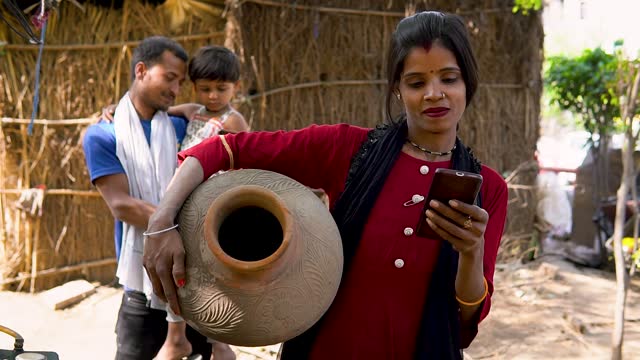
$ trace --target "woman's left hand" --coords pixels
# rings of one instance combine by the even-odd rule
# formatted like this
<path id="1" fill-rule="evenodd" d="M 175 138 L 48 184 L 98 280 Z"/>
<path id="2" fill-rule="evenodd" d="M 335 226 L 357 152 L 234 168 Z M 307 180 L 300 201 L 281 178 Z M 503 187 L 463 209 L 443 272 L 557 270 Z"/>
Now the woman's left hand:
<path id="1" fill-rule="evenodd" d="M 426 211 L 427 223 L 433 230 L 445 240 L 449 242 L 461 255 L 483 255 L 484 251 L 484 235 L 489 217 L 488 213 L 483 209 L 477 206 L 464 203 L 456 200 L 451 200 L 448 205 L 432 199 L 429 205 L 433 208 Z"/>

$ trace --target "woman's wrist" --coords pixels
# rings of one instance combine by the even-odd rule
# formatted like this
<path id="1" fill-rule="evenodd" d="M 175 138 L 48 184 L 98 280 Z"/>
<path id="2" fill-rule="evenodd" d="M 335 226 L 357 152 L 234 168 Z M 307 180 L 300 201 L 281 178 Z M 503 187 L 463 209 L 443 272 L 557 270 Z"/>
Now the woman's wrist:
<path id="1" fill-rule="evenodd" d="M 459 253 L 459 263 L 462 263 L 466 267 L 475 268 L 479 267 L 482 268 L 482 264 L 484 259 L 484 249 L 478 248 L 470 252 L 463 253 Z"/>
<path id="2" fill-rule="evenodd" d="M 464 254 L 460 254 L 458 264 L 458 269 L 456 281 L 456 292 L 462 299 L 476 299 L 483 293 L 484 289 L 483 251 L 475 251 Z"/>
<path id="3" fill-rule="evenodd" d="M 176 215 L 174 212 L 170 211 L 157 209 L 151 217 L 150 217 L 148 225 L 148 231 L 155 231 L 170 227 L 175 225 L 175 219 Z"/>

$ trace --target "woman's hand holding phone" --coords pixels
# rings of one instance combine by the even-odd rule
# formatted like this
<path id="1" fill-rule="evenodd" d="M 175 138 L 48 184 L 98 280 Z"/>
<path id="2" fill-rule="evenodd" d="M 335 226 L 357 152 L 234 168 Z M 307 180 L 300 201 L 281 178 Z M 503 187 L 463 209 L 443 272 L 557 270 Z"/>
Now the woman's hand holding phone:
<path id="1" fill-rule="evenodd" d="M 482 176 L 478 174 L 447 169 L 437 169 L 430 187 L 420 223 L 418 227 L 418 235 L 431 239 L 439 238 L 450 243 L 459 254 L 458 266 L 455 285 L 457 298 L 469 301 L 479 298 L 484 290 L 483 301 L 487 291 L 486 280 L 483 284 L 484 274 L 484 235 L 488 224 L 489 216 L 485 210 L 475 204 L 482 182 Z M 470 321 L 481 305 L 475 303 L 471 306 L 467 304 L 461 307 L 461 321 Z"/>
<path id="2" fill-rule="evenodd" d="M 454 249 L 458 251 L 459 255 L 455 285 L 456 298 L 460 304 L 460 316 L 462 322 L 472 322 L 484 302 L 488 289 L 487 281 L 484 277 L 484 235 L 489 217 L 488 213 L 480 207 L 454 200 L 449 200 L 447 204 L 432 199 L 429 205 L 433 208 L 426 211 L 426 222 L 440 237 L 451 244 Z M 461 299 L 470 303 L 463 304 Z"/>
<path id="3" fill-rule="evenodd" d="M 428 205 L 432 209 L 427 209 L 425 214 L 427 225 L 437 234 L 443 239 L 449 242 L 462 255 L 474 255 L 483 254 L 484 250 L 484 235 L 489 217 L 487 212 L 483 209 L 475 205 L 468 204 L 455 200 L 450 200 L 448 204 L 432 199 Z"/>
<path id="4" fill-rule="evenodd" d="M 483 238 L 488 220 L 488 212 L 474 204 L 480 190 L 483 179 L 480 174 L 443 168 L 436 169 L 436 171 L 428 193 L 422 216 L 417 228 L 419 236 L 434 239 L 440 238 L 451 243 L 454 248 L 462 254 L 466 254 L 478 248 L 483 249 Z"/>

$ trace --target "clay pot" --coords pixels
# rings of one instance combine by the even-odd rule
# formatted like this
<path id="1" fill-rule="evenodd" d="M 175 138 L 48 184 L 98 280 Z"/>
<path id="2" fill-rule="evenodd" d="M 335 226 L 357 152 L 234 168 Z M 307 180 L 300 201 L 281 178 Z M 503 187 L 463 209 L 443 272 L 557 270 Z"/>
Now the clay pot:
<path id="1" fill-rule="evenodd" d="M 310 190 L 292 179 L 277 173 L 260 170 L 236 170 L 212 177 L 198 187 L 185 202 L 178 219 L 186 253 L 187 283 L 178 293 L 184 319 L 205 336 L 229 344 L 241 346 L 261 346 L 283 342 L 300 334 L 313 325 L 326 311 L 335 297 L 342 276 L 343 254 L 339 232 L 325 204 Z"/>

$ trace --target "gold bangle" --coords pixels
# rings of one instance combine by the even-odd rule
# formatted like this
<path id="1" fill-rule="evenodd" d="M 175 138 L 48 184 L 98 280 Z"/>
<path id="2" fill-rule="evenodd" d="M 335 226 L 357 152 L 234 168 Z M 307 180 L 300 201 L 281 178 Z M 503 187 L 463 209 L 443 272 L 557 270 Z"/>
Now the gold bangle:
<path id="1" fill-rule="evenodd" d="M 488 294 L 488 284 L 486 278 L 483 277 L 484 287 L 484 292 L 482 296 L 477 301 L 471 302 L 466 302 L 462 300 L 456 295 L 456 299 L 460 304 L 468 306 L 475 306 L 480 304 L 484 301 Z"/>

